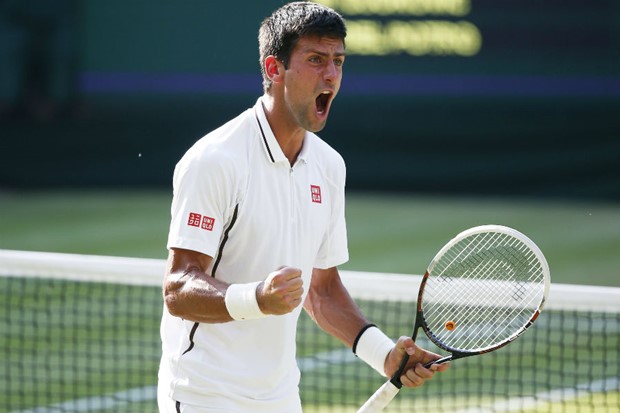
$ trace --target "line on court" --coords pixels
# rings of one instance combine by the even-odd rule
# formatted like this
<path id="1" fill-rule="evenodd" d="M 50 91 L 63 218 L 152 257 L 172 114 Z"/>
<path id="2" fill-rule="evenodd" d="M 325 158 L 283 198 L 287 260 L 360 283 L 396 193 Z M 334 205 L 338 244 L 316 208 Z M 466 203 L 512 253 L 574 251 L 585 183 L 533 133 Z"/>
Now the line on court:
<path id="1" fill-rule="evenodd" d="M 563 388 L 539 393 L 531 397 L 517 397 L 498 401 L 485 406 L 475 407 L 459 410 L 455 413 L 475 413 L 508 412 L 531 408 L 547 403 L 560 403 L 576 399 L 592 393 L 599 393 L 620 390 L 620 377 L 611 377 L 606 379 L 580 384 L 573 388 Z M 14 413 L 80 413 L 92 411 L 116 409 L 131 403 L 138 403 L 156 399 L 157 386 L 145 386 L 102 396 L 88 397 L 60 403 L 49 406 L 10 412 Z M 298 358 L 298 364 L 301 372 L 309 372 L 319 368 L 355 362 L 357 359 L 348 348 L 320 353 L 306 357 Z"/>
<path id="2" fill-rule="evenodd" d="M 557 389 L 545 392 L 538 393 L 534 396 L 530 397 L 517 397 L 499 401 L 489 404 L 485 406 L 475 407 L 459 410 L 454 413 L 487 413 L 519 411 L 523 409 L 531 409 L 547 403 L 560 403 L 573 400 L 594 393 L 600 393 L 620 390 L 620 378 L 616 377 L 611 377 L 606 379 L 580 384 L 573 388 L 569 388 Z"/>
<path id="3" fill-rule="evenodd" d="M 78 413 L 102 410 L 112 410 L 133 403 L 139 403 L 156 399 L 157 395 L 157 386 L 144 386 L 146 387 L 135 388 L 106 395 L 81 398 L 43 407 L 38 407 L 31 409 L 15 411 L 10 413 Z M 342 364 L 354 362 L 356 358 L 350 350 L 346 349 L 342 349 L 320 353 L 307 357 L 298 358 L 298 366 L 302 372 L 308 372 L 323 367 L 335 364 Z"/>
<path id="4" fill-rule="evenodd" d="M 147 387 L 136 388 L 107 395 L 82 398 L 56 404 L 44 407 L 37 407 L 32 409 L 16 411 L 11 413 L 63 413 L 70 412 L 74 413 L 94 411 L 108 409 L 112 409 L 126 405 L 130 403 L 139 403 L 144 401 L 156 399 L 156 386 L 145 386 Z"/>
<path id="5" fill-rule="evenodd" d="M 332 351 L 318 353 L 308 357 L 297 358 L 298 366 L 302 372 L 308 372 L 323 367 L 325 367 L 336 364 L 348 364 L 356 361 L 357 359 L 351 350 L 345 348 Z"/>

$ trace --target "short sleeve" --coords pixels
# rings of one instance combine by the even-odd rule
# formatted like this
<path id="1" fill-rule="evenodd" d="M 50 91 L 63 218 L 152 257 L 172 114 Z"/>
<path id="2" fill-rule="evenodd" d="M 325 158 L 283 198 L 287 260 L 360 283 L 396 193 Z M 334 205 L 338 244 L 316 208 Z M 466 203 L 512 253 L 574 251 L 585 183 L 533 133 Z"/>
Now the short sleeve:
<path id="1" fill-rule="evenodd" d="M 180 248 L 196 251 L 214 257 L 217 251 L 223 229 L 234 207 L 234 187 L 231 174 L 234 168 L 230 168 L 225 158 L 208 152 L 199 154 L 193 147 L 181 160 L 175 168 L 173 180 L 173 199 L 171 207 L 171 221 L 167 244 L 168 248 Z"/>

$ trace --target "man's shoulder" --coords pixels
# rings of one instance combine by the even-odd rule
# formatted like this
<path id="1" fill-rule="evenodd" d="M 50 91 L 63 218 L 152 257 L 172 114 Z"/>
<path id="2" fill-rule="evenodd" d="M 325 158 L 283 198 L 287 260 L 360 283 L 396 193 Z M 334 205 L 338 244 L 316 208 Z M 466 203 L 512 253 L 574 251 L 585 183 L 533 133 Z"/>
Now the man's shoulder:
<path id="1" fill-rule="evenodd" d="M 246 136 L 250 133 L 255 132 L 254 119 L 252 109 L 247 109 L 236 117 L 232 119 L 210 132 L 199 140 L 198 142 L 217 144 L 233 143 L 234 138 Z"/>
<path id="2" fill-rule="evenodd" d="M 245 164 L 245 159 L 249 153 L 248 146 L 255 140 L 250 138 L 256 133 L 252 120 L 252 114 L 251 110 L 246 110 L 236 117 L 210 132 L 198 140 L 189 148 L 178 162 L 178 166 L 189 168 L 193 166 L 201 167 L 208 164 L 211 169 L 219 166 L 227 169 L 231 167 L 239 167 Z"/>
<path id="3" fill-rule="evenodd" d="M 246 138 L 256 133 L 255 127 L 252 121 L 252 110 L 248 109 L 232 119 L 208 133 L 196 141 L 188 151 L 188 153 L 193 152 L 195 156 L 199 153 L 207 155 L 214 152 L 221 151 L 225 151 L 248 144 L 251 140 Z"/>

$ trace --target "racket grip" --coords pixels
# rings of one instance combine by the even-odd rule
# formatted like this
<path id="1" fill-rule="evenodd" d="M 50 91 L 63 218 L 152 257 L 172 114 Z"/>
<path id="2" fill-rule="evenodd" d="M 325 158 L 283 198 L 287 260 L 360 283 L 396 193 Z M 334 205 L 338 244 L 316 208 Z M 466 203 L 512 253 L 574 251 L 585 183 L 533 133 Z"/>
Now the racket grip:
<path id="1" fill-rule="evenodd" d="M 374 413 L 381 412 L 391 401 L 398 393 L 400 389 L 394 385 L 391 381 L 388 381 L 380 387 L 364 404 L 356 413 Z"/>

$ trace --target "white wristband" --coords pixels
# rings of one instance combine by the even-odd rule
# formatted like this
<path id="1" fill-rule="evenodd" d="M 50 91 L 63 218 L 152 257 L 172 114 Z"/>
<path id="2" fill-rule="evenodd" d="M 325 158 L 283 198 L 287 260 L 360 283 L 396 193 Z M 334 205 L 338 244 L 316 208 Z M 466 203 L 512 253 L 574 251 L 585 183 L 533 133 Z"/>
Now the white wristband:
<path id="1" fill-rule="evenodd" d="M 385 361 L 389 353 L 394 347 L 394 342 L 378 328 L 373 325 L 365 330 L 359 338 L 355 350 L 355 354 L 383 376 L 386 377 L 385 370 Z"/>
<path id="2" fill-rule="evenodd" d="M 256 298 L 256 290 L 261 281 L 243 284 L 231 284 L 228 288 L 225 295 L 225 305 L 231 317 L 235 320 L 245 320 L 262 318 L 268 316 L 261 311 Z"/>

